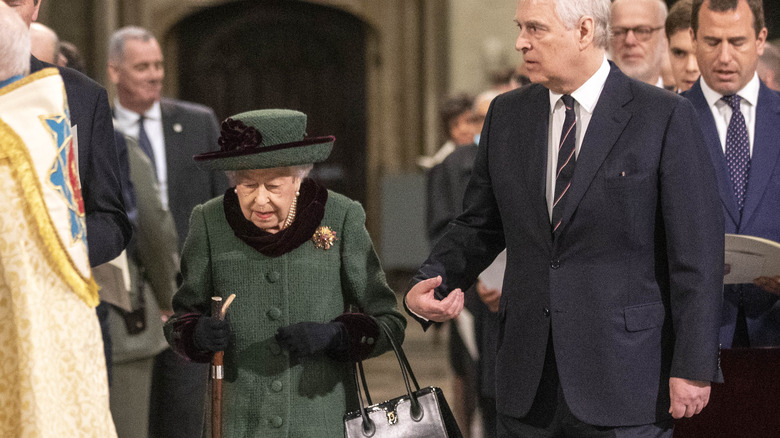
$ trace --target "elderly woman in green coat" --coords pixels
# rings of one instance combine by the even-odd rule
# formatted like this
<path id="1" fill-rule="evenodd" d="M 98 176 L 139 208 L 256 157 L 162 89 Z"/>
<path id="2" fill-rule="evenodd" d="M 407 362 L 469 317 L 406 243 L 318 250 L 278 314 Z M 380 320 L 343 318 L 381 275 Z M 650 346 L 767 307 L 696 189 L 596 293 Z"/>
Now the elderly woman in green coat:
<path id="1" fill-rule="evenodd" d="M 173 348 L 193 361 L 208 362 L 215 351 L 225 351 L 225 371 L 223 397 L 223 432 L 225 437 L 343 437 L 343 414 L 357 408 L 352 362 L 381 354 L 391 346 L 377 324 L 386 324 L 398 342 L 402 342 L 406 320 L 397 310 L 395 293 L 389 288 L 365 226 L 365 213 L 359 203 L 327 190 L 306 176 L 313 164 L 327 159 L 333 144 L 334 137 L 305 138 L 306 114 L 290 110 L 259 110 L 238 114 L 221 123 L 220 150 L 195 156 L 202 168 L 227 170 L 235 185 L 223 195 L 193 209 L 181 262 L 183 282 L 173 300 L 175 315 L 165 324 L 166 337 Z M 226 297 L 237 294 L 224 322 L 210 318 L 211 296 Z"/>

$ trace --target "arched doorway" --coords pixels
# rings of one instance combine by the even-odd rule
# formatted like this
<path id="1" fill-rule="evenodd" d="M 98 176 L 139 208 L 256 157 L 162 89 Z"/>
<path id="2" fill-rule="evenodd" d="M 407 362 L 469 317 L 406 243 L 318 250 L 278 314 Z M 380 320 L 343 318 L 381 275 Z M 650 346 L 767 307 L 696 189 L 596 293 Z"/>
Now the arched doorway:
<path id="1" fill-rule="evenodd" d="M 206 9 L 184 19 L 174 29 L 178 53 L 179 95 L 182 99 L 200 102 L 213 107 L 220 119 L 242 111 L 263 108 L 291 108 L 309 114 L 308 135 L 336 135 L 337 142 L 327 162 L 315 167 L 313 176 L 330 188 L 365 203 L 366 195 L 366 25 L 354 16 L 339 10 L 299 1 L 240 1 Z"/>

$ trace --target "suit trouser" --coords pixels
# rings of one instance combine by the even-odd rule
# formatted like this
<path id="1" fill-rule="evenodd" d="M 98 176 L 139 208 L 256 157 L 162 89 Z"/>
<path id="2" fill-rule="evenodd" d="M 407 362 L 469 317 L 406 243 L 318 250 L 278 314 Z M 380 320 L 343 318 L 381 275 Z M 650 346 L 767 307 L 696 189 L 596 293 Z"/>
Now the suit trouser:
<path id="1" fill-rule="evenodd" d="M 122 363 L 114 363 L 114 381 L 110 391 L 110 404 L 112 415 L 116 428 L 118 438 L 146 438 L 148 434 L 149 404 L 152 378 L 153 356 L 143 359 Z"/>
<path id="2" fill-rule="evenodd" d="M 590 425 L 576 418 L 567 405 L 559 379 L 552 341 L 552 336 L 550 332 L 545 358 L 541 381 L 531 408 L 526 416 L 521 418 L 514 418 L 497 412 L 497 429 L 499 438 L 543 438 L 566 437 L 589 438 L 671 438 L 673 433 L 673 421 L 668 421 L 652 424 L 627 427 L 606 427 Z"/>
<path id="3" fill-rule="evenodd" d="M 150 408 L 149 433 L 149 438 L 192 438 L 202 436 L 204 424 L 205 406 L 208 384 L 209 364 L 192 362 L 179 355 L 169 348 L 154 357 L 154 365 Z"/>

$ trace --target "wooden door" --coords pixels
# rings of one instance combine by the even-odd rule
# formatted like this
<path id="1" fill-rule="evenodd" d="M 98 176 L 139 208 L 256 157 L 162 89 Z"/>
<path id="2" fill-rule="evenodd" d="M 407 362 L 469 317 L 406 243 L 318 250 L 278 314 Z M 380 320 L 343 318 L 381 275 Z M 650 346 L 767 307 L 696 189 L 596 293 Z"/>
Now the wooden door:
<path id="1" fill-rule="evenodd" d="M 336 142 L 329 160 L 314 167 L 312 176 L 329 188 L 365 203 L 366 191 L 366 103 L 365 64 L 366 26 L 355 17 L 339 10 L 299 1 L 255 1 L 236 2 L 200 11 L 177 24 L 179 93 L 182 99 L 203 103 L 213 108 L 220 119 L 248 110 L 268 108 L 286 108 L 300 110 L 308 115 L 307 135 L 312 136 L 335 135 Z"/>

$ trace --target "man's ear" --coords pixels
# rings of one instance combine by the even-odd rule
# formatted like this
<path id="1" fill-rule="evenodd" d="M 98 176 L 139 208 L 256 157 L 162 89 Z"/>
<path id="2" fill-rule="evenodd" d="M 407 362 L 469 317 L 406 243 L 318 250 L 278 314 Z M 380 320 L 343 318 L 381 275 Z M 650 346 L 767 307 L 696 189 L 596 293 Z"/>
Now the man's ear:
<path id="1" fill-rule="evenodd" d="M 41 0 L 34 0 L 34 7 L 32 17 L 31 17 L 33 22 L 36 22 L 38 17 Z"/>
<path id="2" fill-rule="evenodd" d="M 117 66 L 111 62 L 110 61 L 107 67 L 107 71 L 110 81 L 115 85 L 118 83 L 119 79 L 119 70 L 118 66 Z"/>
<path id="3" fill-rule="evenodd" d="M 593 44 L 594 38 L 595 27 L 593 17 L 583 16 L 578 21 L 576 29 L 578 33 L 579 46 L 581 50 Z"/>

